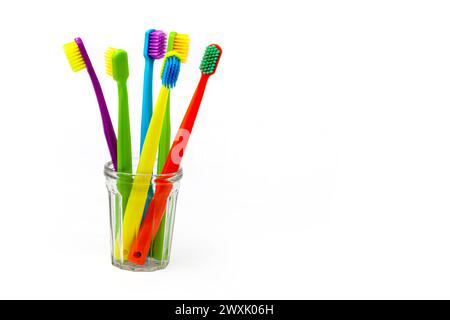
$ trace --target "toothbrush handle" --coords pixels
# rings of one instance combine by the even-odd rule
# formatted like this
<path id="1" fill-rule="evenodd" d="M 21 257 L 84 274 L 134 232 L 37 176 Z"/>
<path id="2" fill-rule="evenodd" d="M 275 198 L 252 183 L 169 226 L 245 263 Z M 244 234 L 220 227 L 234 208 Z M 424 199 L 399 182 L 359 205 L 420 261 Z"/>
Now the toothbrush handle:
<path id="1" fill-rule="evenodd" d="M 128 95 L 126 83 L 118 82 L 119 102 L 118 145 L 117 149 L 118 155 L 118 171 L 121 172 L 132 173 L 132 160 L 131 141 L 130 124 L 128 102 Z"/>
<path id="2" fill-rule="evenodd" d="M 153 111 L 153 98 L 152 94 L 153 86 L 153 74 L 154 60 L 147 57 L 145 60 L 145 69 L 144 74 L 143 93 L 142 108 L 141 123 L 141 130 L 140 149 L 141 153 L 143 146 Z"/>
<path id="3" fill-rule="evenodd" d="M 162 172 L 165 162 L 170 150 L 171 131 L 170 108 L 170 93 L 169 93 L 167 105 L 162 129 L 161 138 L 159 142 L 159 148 L 158 159 L 157 172 L 160 173 Z"/>
<path id="4" fill-rule="evenodd" d="M 150 203 L 145 217 L 142 222 L 141 226 L 136 238 L 133 243 L 128 258 L 129 261 L 141 265 L 145 263 L 153 240 L 158 232 L 166 207 L 167 200 L 170 194 L 172 187 L 164 183 L 159 186 L 156 180 L 155 183 L 157 185 L 155 193 Z"/>
<path id="5" fill-rule="evenodd" d="M 170 118 L 170 92 L 169 95 L 163 124 L 160 141 L 159 142 L 158 159 L 157 168 L 157 172 L 159 175 L 162 171 L 166 160 L 170 150 L 171 131 Z M 153 242 L 153 247 L 151 251 L 151 257 L 157 260 L 162 260 L 164 255 L 164 246 L 165 232 L 164 228 L 160 228 Z M 161 223 L 163 225 L 165 225 L 165 216 L 164 214 Z M 148 204 L 146 208 L 148 211 Z"/>
<path id="6" fill-rule="evenodd" d="M 129 116 L 128 103 L 128 96 L 126 83 L 118 82 L 119 103 L 118 144 L 118 166 L 119 178 L 117 184 L 118 189 L 122 199 L 122 219 L 125 212 L 128 201 L 132 183 L 130 176 L 119 174 L 122 173 L 127 173 L 132 174 L 132 161 L 131 140 Z"/>
<path id="7" fill-rule="evenodd" d="M 203 75 L 202 76 L 183 119 L 171 148 L 168 156 L 165 163 L 162 173 L 174 173 L 178 171 L 180 167 L 181 160 L 184 154 L 185 148 L 187 144 L 189 137 L 192 132 L 193 128 L 198 112 L 204 93 L 209 76 Z"/>
<path id="8" fill-rule="evenodd" d="M 117 140 L 113 125 L 110 116 L 102 90 L 98 79 L 84 45 L 80 38 L 76 38 L 75 40 L 78 45 L 81 54 L 86 65 L 87 70 L 94 88 L 98 103 L 101 115 L 104 133 L 107 143 L 113 165 L 117 171 Z"/>
<path id="9" fill-rule="evenodd" d="M 101 115 L 103 126 L 104 133 L 114 168 L 117 169 L 117 140 L 114 129 L 107 107 L 98 79 L 93 69 L 92 68 L 92 72 L 89 72 L 94 88 L 97 98 Z"/>
<path id="10" fill-rule="evenodd" d="M 156 179 L 156 189 L 147 211 L 146 215 L 142 223 L 138 234 L 132 245 L 128 260 L 137 264 L 144 264 L 147 256 L 150 249 L 151 243 L 158 231 L 165 211 L 167 200 L 173 187 L 165 183 L 159 184 Z M 209 76 L 202 75 L 202 76 L 181 124 L 176 137 L 173 143 L 162 171 L 163 174 L 173 173 L 178 171 L 186 147 L 199 109 Z"/>
<path id="11" fill-rule="evenodd" d="M 143 90 L 142 109 L 141 116 L 141 120 L 140 153 L 142 153 L 144 143 L 153 112 L 153 79 L 154 59 L 148 57 L 147 52 L 144 52 L 145 68 L 144 73 Z M 148 194 L 145 208 L 147 208 L 149 203 L 149 199 L 153 198 L 153 188 L 150 186 L 148 190 Z M 148 43 L 147 34 L 145 43 Z"/>

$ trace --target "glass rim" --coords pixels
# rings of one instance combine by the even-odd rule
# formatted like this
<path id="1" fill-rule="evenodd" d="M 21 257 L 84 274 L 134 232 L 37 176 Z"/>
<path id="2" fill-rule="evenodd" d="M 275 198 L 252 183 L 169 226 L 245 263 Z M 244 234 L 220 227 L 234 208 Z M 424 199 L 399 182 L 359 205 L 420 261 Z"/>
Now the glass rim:
<path id="1" fill-rule="evenodd" d="M 133 173 L 119 172 L 115 171 L 112 161 L 109 161 L 105 163 L 104 168 L 104 174 L 105 176 L 110 178 L 117 179 L 119 175 L 122 177 L 129 177 L 133 178 L 137 176 L 151 178 L 156 179 L 154 178 L 171 180 L 174 182 L 179 181 L 183 176 L 183 170 L 181 166 L 177 172 L 164 174 L 139 174 Z"/>

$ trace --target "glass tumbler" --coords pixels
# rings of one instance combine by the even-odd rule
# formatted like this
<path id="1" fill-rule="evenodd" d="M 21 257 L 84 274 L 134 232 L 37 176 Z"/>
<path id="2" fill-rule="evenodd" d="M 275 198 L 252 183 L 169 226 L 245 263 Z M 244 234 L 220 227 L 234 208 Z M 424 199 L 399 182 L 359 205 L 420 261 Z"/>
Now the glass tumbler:
<path id="1" fill-rule="evenodd" d="M 169 264 L 177 199 L 180 181 L 182 177 L 182 169 L 175 173 L 167 174 L 132 174 L 115 171 L 111 162 L 107 162 L 104 167 L 104 171 L 108 193 L 110 220 L 111 257 L 113 265 L 121 269 L 132 271 L 154 271 L 166 268 Z M 148 253 L 139 251 L 140 262 L 133 262 L 129 260 L 130 254 L 134 254 L 132 249 L 138 235 L 147 234 L 149 241 Z M 133 158 L 133 172 L 136 172 L 138 160 Z M 144 225 L 147 219 L 147 227 L 151 225 L 150 231 Z M 159 212 L 154 219 L 153 211 Z M 146 218 L 147 212 L 152 219 Z M 159 210 L 147 210 L 151 207 Z M 137 256 L 136 251 L 133 256 Z"/>

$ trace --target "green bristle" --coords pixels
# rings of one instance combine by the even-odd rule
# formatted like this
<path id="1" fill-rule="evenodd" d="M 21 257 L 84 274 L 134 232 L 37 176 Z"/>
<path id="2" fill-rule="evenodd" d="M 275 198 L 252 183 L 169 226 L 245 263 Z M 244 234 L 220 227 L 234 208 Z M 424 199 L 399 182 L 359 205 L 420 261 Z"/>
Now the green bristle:
<path id="1" fill-rule="evenodd" d="M 215 71 L 220 54 L 220 50 L 214 45 L 211 45 L 206 48 L 200 67 L 201 72 L 204 74 L 211 74 Z"/>

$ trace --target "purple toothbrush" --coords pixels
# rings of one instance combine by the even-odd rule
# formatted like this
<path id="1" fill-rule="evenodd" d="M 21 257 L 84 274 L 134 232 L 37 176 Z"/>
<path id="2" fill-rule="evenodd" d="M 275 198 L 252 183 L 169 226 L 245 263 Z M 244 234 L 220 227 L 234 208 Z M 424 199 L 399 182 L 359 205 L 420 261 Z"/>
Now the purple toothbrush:
<path id="1" fill-rule="evenodd" d="M 86 68 L 91 79 L 98 102 L 102 120 L 104 133 L 106 138 L 112 162 L 115 170 L 117 170 L 117 140 L 113 125 L 110 117 L 106 103 L 100 84 L 81 38 L 74 38 L 74 42 L 67 43 L 64 47 L 65 52 L 73 71 L 79 71 Z"/>

